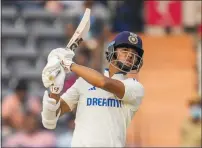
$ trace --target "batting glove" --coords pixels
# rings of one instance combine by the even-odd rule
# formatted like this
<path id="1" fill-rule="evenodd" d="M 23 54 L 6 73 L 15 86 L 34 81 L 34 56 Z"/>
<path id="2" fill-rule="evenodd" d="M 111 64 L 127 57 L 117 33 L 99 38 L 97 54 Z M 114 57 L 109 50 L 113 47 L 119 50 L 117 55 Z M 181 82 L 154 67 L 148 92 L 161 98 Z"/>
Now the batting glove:
<path id="1" fill-rule="evenodd" d="M 59 94 L 63 89 L 65 78 L 66 74 L 64 69 L 61 65 L 60 67 L 60 70 L 58 74 L 55 78 L 53 84 L 49 87 L 51 92 L 55 94 Z"/>
<path id="2" fill-rule="evenodd" d="M 72 60 L 75 54 L 74 53 L 71 49 L 59 48 L 55 48 L 57 49 L 52 50 L 49 55 L 48 57 L 48 61 L 50 61 L 53 57 L 57 57 L 60 61 L 61 64 L 65 70 L 66 74 L 67 73 L 71 71 L 70 66 L 71 68 L 72 63 L 74 63 Z"/>
<path id="3" fill-rule="evenodd" d="M 54 74 L 55 78 L 56 76 L 56 74 L 60 72 L 61 68 L 60 62 L 59 57 L 58 59 L 55 55 L 55 57 L 52 57 L 51 60 L 50 59 L 44 68 L 42 72 L 42 79 L 43 85 L 47 88 L 49 88 L 53 83 L 54 85 L 54 79 L 50 79 L 53 74 Z"/>

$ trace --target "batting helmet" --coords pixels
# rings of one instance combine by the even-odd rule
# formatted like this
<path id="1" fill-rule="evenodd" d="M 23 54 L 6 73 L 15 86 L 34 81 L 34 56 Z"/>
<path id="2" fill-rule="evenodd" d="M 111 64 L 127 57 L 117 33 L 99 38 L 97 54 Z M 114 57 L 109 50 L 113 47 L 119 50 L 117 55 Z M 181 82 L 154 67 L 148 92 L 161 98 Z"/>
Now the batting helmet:
<path id="1" fill-rule="evenodd" d="M 106 57 L 109 62 L 112 63 L 113 60 L 115 60 L 117 61 L 117 65 L 120 70 L 127 73 L 128 72 L 132 70 L 136 70 L 138 72 L 142 66 L 143 64 L 143 57 L 144 51 L 142 47 L 142 39 L 136 34 L 128 31 L 124 31 L 120 33 L 115 37 L 115 38 L 109 45 L 106 52 Z M 120 48 L 118 47 L 123 47 L 135 49 L 134 50 L 138 53 L 136 54 L 135 55 L 137 59 L 136 62 L 133 63 L 132 67 L 130 67 L 126 66 L 123 62 L 117 60 L 116 48 Z"/>

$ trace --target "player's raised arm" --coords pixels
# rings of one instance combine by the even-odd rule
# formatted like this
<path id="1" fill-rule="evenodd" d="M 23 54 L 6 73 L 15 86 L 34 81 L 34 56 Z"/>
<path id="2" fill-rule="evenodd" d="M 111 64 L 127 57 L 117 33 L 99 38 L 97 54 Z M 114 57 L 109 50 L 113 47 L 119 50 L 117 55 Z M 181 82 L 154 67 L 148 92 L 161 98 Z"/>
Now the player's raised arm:
<path id="1" fill-rule="evenodd" d="M 76 64 L 72 64 L 71 69 L 71 71 L 75 72 L 77 75 L 81 77 L 89 83 L 96 87 L 98 87 L 114 94 L 121 99 L 123 98 L 125 91 L 125 87 L 123 83 L 119 80 L 112 79 L 107 77 L 100 73 L 90 68 Z"/>

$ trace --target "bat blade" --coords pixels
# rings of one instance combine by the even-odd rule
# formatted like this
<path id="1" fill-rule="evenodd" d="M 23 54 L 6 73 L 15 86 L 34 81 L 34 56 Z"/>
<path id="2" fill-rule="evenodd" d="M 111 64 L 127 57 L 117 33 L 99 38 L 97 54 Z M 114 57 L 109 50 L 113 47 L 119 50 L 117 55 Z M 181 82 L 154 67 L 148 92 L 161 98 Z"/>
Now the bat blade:
<path id="1" fill-rule="evenodd" d="M 67 45 L 66 48 L 68 48 L 74 51 L 79 45 L 87 35 L 90 28 L 90 16 L 91 10 L 88 8 L 86 8 L 85 12 L 81 21 L 75 32 Z"/>
<path id="2" fill-rule="evenodd" d="M 75 32 L 69 42 L 66 47 L 66 49 L 70 49 L 74 51 L 80 44 L 88 33 L 90 28 L 90 16 L 91 10 L 88 8 L 86 8 L 85 12 L 82 19 L 81 19 L 80 23 L 77 28 Z M 61 71 L 55 71 L 49 76 L 49 80 L 54 81 L 54 80 L 56 77 L 60 72 Z"/>

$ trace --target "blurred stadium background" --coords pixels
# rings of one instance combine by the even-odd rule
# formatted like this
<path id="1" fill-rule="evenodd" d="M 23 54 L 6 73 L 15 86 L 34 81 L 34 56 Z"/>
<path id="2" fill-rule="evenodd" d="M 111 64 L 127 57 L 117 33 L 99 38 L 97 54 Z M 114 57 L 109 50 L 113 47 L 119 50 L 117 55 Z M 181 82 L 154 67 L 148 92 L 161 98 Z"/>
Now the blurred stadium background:
<path id="1" fill-rule="evenodd" d="M 1 21 L 2 26 L 1 31 L 1 64 L 2 68 L 1 87 L 2 146 L 25 147 L 33 146 L 36 147 L 69 147 L 74 127 L 75 112 L 67 114 L 60 119 L 56 130 L 47 130 L 42 127 L 40 114 L 41 108 L 41 102 L 44 90 L 41 80 L 41 74 L 42 70 L 45 65 L 47 56 L 51 49 L 58 47 L 64 47 L 74 32 L 81 18 L 86 7 L 91 8 L 92 12 L 91 21 L 91 27 L 87 41 L 82 44 L 77 51 L 75 59 L 76 62 L 90 67 L 102 72 L 106 64 L 104 52 L 108 44 L 118 32 L 126 30 L 132 31 L 142 36 L 145 51 L 143 68 L 137 76 L 129 75 L 129 77 L 137 77 L 141 81 L 145 88 L 146 93 L 142 104 L 139 110 L 136 114 L 128 130 L 127 145 L 132 147 L 157 146 L 201 146 L 201 121 L 198 125 L 191 122 L 184 130 L 184 125 L 187 125 L 191 119 L 190 114 L 190 102 L 196 102 L 201 99 L 201 7 L 201 1 L 160 1 L 154 0 L 150 1 L 136 0 L 114 1 L 101 0 L 91 1 L 48 1 L 40 0 L 18 1 L 2 0 L 1 3 L 2 8 Z M 75 81 L 78 77 L 73 73 L 68 75 L 65 84 L 64 91 L 68 89 Z"/>

